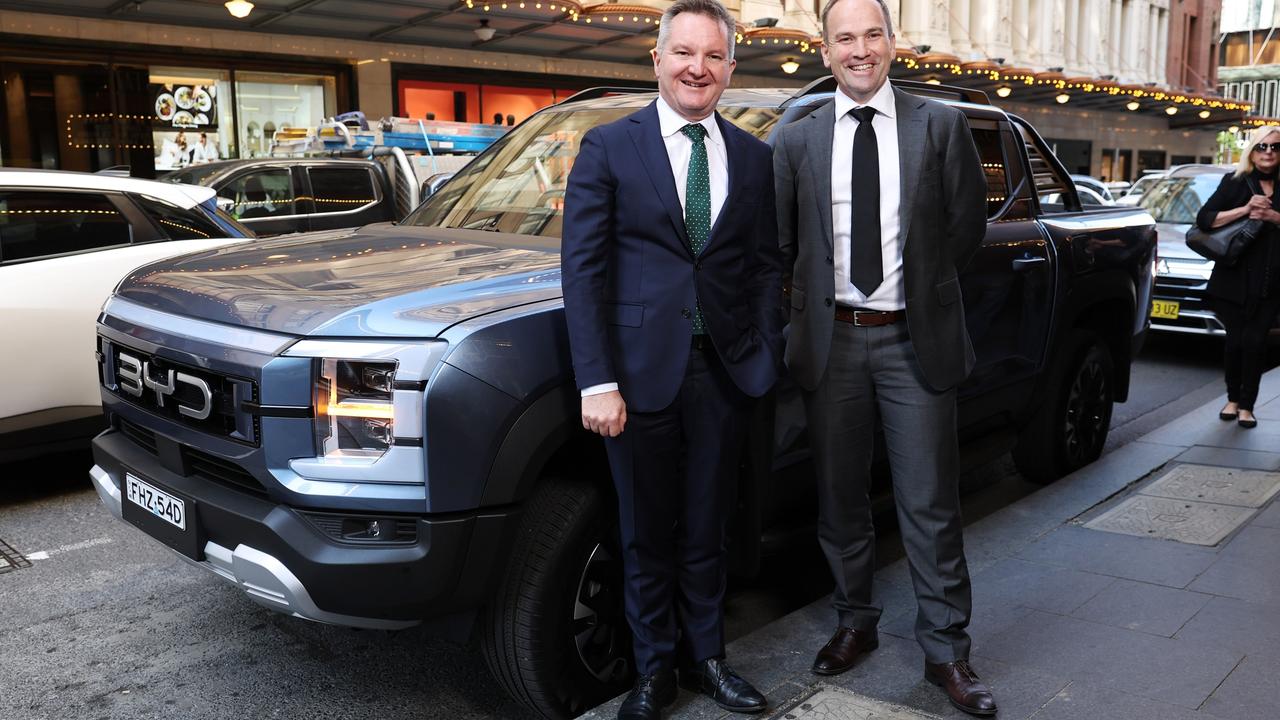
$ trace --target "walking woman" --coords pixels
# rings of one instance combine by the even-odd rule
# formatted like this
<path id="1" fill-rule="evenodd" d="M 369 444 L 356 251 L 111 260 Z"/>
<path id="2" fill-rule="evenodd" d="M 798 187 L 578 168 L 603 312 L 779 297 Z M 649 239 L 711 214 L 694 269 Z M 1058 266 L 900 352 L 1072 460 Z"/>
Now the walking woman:
<path id="1" fill-rule="evenodd" d="M 1263 126 L 1253 132 L 1234 173 L 1227 174 L 1197 215 L 1197 225 L 1204 231 L 1223 226 L 1245 217 L 1264 220 L 1263 231 L 1247 248 L 1236 264 L 1216 263 L 1207 290 L 1213 310 L 1226 330 L 1225 353 L 1225 376 L 1229 400 L 1219 414 L 1223 421 L 1236 420 L 1241 427 L 1252 428 L 1258 424 L 1253 412 L 1265 359 L 1267 338 L 1280 307 L 1280 248 L 1274 247 L 1280 240 L 1280 207 L 1275 196 L 1277 168 L 1280 164 L 1280 126 Z"/>

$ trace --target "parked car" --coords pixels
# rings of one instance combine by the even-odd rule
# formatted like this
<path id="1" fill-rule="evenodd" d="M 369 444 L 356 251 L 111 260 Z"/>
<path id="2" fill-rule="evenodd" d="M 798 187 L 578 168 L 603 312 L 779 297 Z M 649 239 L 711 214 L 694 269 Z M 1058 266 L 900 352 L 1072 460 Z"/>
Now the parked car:
<path id="1" fill-rule="evenodd" d="M 1080 202 L 1084 205 L 1093 205 L 1097 206 L 1112 205 L 1117 204 L 1100 196 L 1092 189 L 1088 186 L 1079 184 L 1075 184 L 1075 189 Z M 1062 195 L 1059 191 L 1045 194 L 1041 198 L 1041 202 L 1047 204 L 1060 204 L 1062 201 Z"/>
<path id="2" fill-rule="evenodd" d="M 142 268 L 121 286 L 101 315 L 102 400 L 113 426 L 94 441 L 93 482 L 109 511 L 275 610 L 338 625 L 391 629 L 422 623 L 459 637 L 476 627 L 493 676 L 517 700 L 545 717 L 571 717 L 627 687 L 634 669 L 622 610 L 616 506 L 600 439 L 582 430 L 561 299 L 559 244 L 565 183 L 584 132 L 653 103 L 655 93 L 586 92 L 538 112 L 485 151 L 401 223 L 267 240 L 251 248 L 213 250 Z M 958 393 L 963 460 L 969 468 L 1013 448 L 1015 463 L 1030 477 L 1047 482 L 1097 459 L 1105 443 L 1113 403 L 1127 398 L 1131 362 L 1146 333 L 1156 240 L 1154 223 L 1144 209 L 1084 208 L 1059 161 L 1029 124 L 988 104 L 979 91 L 895 82 L 953 104 L 966 115 L 986 173 L 989 226 L 984 242 L 959 280 L 978 365 Z M 733 573 L 754 573 L 767 537 L 814 520 L 816 502 L 800 392 L 785 379 L 755 411 L 730 542 Z M 801 91 L 729 89 L 722 98 L 721 115 L 763 139 L 829 101 L 836 86 L 829 77 Z M 187 376 L 163 397 L 143 387 L 157 370 Z M 639 312 L 616 321 L 640 323 Z M 1058 192 L 1056 205 L 1037 199 Z"/>
<path id="3" fill-rule="evenodd" d="M 1117 198 L 1116 205 L 1132 207 L 1139 205 L 1144 194 L 1162 178 L 1169 174 L 1166 170 L 1147 172 L 1137 179 L 1124 194 Z"/>
<path id="4" fill-rule="evenodd" d="M 1149 211 L 1158 224 L 1159 242 L 1155 295 L 1152 305 L 1152 330 L 1210 335 L 1225 335 L 1225 329 L 1208 306 L 1206 291 L 1214 263 L 1190 250 L 1185 243 L 1186 234 L 1193 224 L 1200 209 L 1217 188 L 1225 174 L 1234 171 L 1232 167 L 1209 165 L 1185 165 L 1170 171 L 1166 176 L 1156 179 L 1142 197 L 1140 206 Z"/>
<path id="5" fill-rule="evenodd" d="M 104 426 L 94 353 L 94 319 L 115 285 L 133 268 L 178 253 L 217 247 L 253 234 L 216 208 L 212 190 L 108 175 L 38 170 L 0 169 L 0 301 L 6 351 L 0 354 L 0 375 L 6 379 L 0 401 L 0 463 L 49 452 L 74 442 L 83 443 Z"/>
<path id="6" fill-rule="evenodd" d="M 1113 189 L 1108 184 L 1101 181 L 1090 176 L 1078 174 L 1071 174 L 1069 177 L 1078 188 L 1083 187 L 1101 199 L 1103 201 L 1095 204 L 1113 204 L 1115 200 L 1113 193 Z"/>
<path id="7" fill-rule="evenodd" d="M 162 181 L 202 185 L 216 190 L 220 204 L 230 215 L 251 228 L 260 236 L 364 226 L 372 223 L 397 221 L 418 205 L 420 184 L 405 155 L 399 153 L 372 159 L 338 157 L 272 158 L 221 161 L 192 166 L 166 174 Z"/>

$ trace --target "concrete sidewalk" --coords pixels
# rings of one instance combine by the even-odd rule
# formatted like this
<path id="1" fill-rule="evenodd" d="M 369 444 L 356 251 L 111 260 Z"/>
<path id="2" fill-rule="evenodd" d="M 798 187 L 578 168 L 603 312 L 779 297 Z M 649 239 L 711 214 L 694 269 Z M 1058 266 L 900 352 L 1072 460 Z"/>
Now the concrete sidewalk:
<path id="1" fill-rule="evenodd" d="M 1217 419 L 1222 397 L 1108 454 L 1092 465 L 966 528 L 966 549 L 974 590 L 972 664 L 997 695 L 999 718 L 1151 720 L 1280 718 L 1280 501 L 1272 500 L 1280 481 L 1280 377 L 1279 368 L 1264 376 L 1257 411 L 1260 426 L 1248 431 Z M 923 656 L 913 636 L 915 606 L 905 559 L 876 573 L 876 593 L 883 604 L 879 648 L 842 676 L 822 679 L 808 671 L 814 654 L 834 629 L 834 616 L 825 597 L 728 645 L 728 660 L 741 674 L 767 693 L 771 704 L 763 718 L 962 718 L 939 689 L 922 680 Z M 724 712 L 706 698 L 682 691 L 670 718 L 746 717 Z M 617 699 L 584 717 L 615 718 Z"/>

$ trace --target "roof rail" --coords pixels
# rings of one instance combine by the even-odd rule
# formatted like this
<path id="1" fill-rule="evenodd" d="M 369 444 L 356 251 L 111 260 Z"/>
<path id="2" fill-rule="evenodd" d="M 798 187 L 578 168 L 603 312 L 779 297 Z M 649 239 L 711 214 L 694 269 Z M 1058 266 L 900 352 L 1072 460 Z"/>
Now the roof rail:
<path id="1" fill-rule="evenodd" d="M 578 92 L 563 100 L 559 101 L 556 105 L 577 101 L 595 99 L 617 94 L 628 94 L 651 93 L 655 92 L 655 88 L 617 87 L 602 86 L 589 88 Z"/>
<path id="2" fill-rule="evenodd" d="M 892 79 L 893 85 L 913 94 L 948 100 L 956 100 L 973 104 L 990 105 L 989 98 L 984 91 L 952 85 L 935 85 L 924 82 L 909 80 Z M 784 105 L 789 104 L 805 96 L 835 92 L 838 86 L 834 76 L 829 75 L 813 81 L 794 93 Z"/>

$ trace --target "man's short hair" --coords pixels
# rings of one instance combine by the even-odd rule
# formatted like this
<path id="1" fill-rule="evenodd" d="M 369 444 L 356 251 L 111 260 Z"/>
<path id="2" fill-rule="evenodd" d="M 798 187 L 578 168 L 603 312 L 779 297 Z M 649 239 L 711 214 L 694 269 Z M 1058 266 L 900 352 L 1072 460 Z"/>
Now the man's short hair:
<path id="1" fill-rule="evenodd" d="M 835 4 L 842 0 L 827 0 L 827 1 L 821 12 L 822 36 L 825 42 L 828 36 L 827 29 L 827 21 L 829 13 Z M 885 23 L 886 34 L 893 37 L 894 31 L 890 11 L 886 4 L 885 0 L 875 0 L 879 5 L 882 11 Z"/>
<path id="2" fill-rule="evenodd" d="M 720 22 L 725 27 L 727 46 L 727 60 L 733 60 L 736 37 L 736 23 L 734 18 L 724 6 L 717 0 L 677 0 L 666 9 L 661 18 L 656 46 L 660 52 L 665 46 L 670 34 L 670 21 L 680 14 L 685 13 L 691 13 L 707 16 Z"/>

